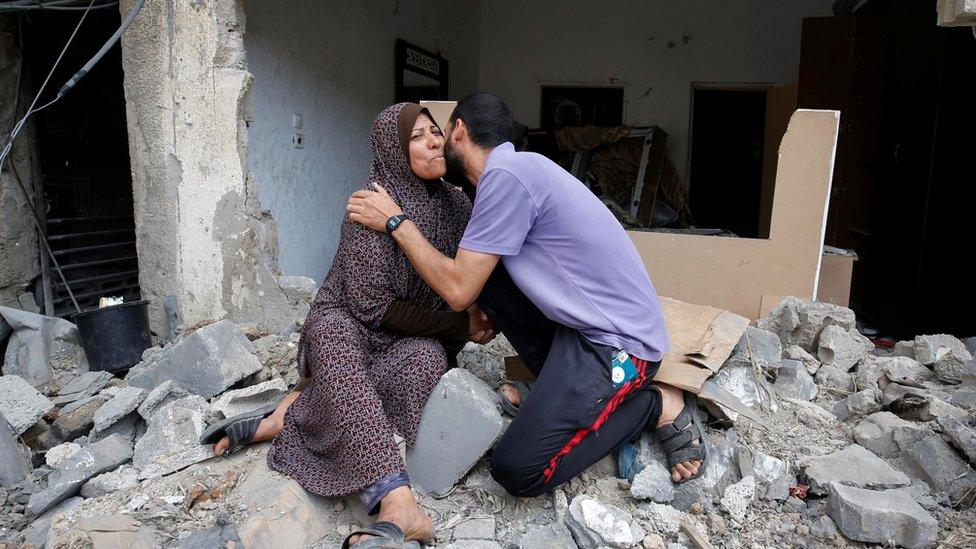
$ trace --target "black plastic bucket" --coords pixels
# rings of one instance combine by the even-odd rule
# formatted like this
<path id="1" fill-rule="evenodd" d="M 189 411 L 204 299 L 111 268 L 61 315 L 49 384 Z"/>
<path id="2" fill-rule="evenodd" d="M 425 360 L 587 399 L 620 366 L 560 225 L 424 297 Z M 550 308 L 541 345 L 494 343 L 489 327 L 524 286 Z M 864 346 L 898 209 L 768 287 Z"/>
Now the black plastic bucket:
<path id="1" fill-rule="evenodd" d="M 142 354 L 151 344 L 148 316 L 148 300 L 142 300 L 75 313 L 72 318 L 78 329 L 82 346 L 85 350 L 91 371 L 106 371 L 114 373 L 126 370 L 141 361 Z"/>

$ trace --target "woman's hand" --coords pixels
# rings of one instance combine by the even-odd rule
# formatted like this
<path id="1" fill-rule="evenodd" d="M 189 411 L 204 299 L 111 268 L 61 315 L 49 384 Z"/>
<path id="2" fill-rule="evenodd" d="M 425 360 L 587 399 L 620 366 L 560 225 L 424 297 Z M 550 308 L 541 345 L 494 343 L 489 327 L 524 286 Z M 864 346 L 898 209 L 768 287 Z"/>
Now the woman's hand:
<path id="1" fill-rule="evenodd" d="M 351 220 L 378 232 L 386 232 L 386 224 L 389 218 L 404 213 L 383 187 L 376 183 L 371 183 L 375 191 L 359 190 L 352 194 L 347 204 L 347 211 Z"/>
<path id="2" fill-rule="evenodd" d="M 477 306 L 477 305 L 473 305 L 467 309 L 469 316 L 469 340 L 479 344 L 486 344 L 492 340 L 495 336 L 493 325 L 485 313 Z"/>

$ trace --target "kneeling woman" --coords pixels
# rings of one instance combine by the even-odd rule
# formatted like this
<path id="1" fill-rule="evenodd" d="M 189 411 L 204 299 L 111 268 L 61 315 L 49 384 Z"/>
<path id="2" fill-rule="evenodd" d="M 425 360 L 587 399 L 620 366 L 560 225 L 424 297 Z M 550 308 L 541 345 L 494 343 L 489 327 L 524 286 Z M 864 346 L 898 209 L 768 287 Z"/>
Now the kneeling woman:
<path id="1" fill-rule="evenodd" d="M 425 540 L 431 535 L 431 521 L 412 497 L 404 463 L 393 435 L 402 436 L 408 445 L 414 443 L 423 407 L 449 362 L 443 342 L 460 346 L 467 339 L 481 340 L 491 332 L 480 311 L 453 312 L 421 278 L 388 234 L 374 232 L 347 219 L 343 219 L 339 247 L 333 265 L 317 294 L 301 334 L 298 363 L 304 378 L 301 390 L 287 396 L 268 419 L 232 422 L 214 449 L 219 454 L 241 443 L 275 438 L 268 453 L 269 466 L 297 480 L 308 491 L 331 498 L 357 492 L 370 514 L 379 513 L 379 523 L 356 534 L 346 543 L 364 542 L 362 546 L 405 539 Z M 416 104 L 402 103 L 387 108 L 375 119 L 372 130 L 372 165 L 366 187 L 378 182 L 392 195 L 438 250 L 453 257 L 470 214 L 470 200 L 459 190 L 439 179 L 445 175 L 444 138 L 427 111 Z"/>

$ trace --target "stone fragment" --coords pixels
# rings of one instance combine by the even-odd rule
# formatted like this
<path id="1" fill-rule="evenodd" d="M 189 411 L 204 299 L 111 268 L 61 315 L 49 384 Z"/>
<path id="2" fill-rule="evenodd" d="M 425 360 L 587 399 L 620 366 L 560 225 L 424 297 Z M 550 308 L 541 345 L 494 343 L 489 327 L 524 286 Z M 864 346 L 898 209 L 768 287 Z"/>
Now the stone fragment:
<path id="1" fill-rule="evenodd" d="M 753 469 L 758 481 L 768 483 L 772 482 L 787 472 L 785 461 L 761 452 L 757 452 L 753 459 Z"/>
<path id="2" fill-rule="evenodd" d="M 822 331 L 819 338 L 818 357 L 822 363 L 846 371 L 850 370 L 860 360 L 864 357 L 874 348 L 874 344 L 868 339 L 862 335 L 854 328 L 845 329 L 837 325 L 828 325 Z"/>
<path id="3" fill-rule="evenodd" d="M 213 410 L 222 414 L 226 419 L 250 412 L 271 404 L 277 404 L 288 392 L 288 386 L 282 378 L 274 378 L 268 381 L 240 389 L 228 391 L 216 398 L 210 405 Z"/>
<path id="4" fill-rule="evenodd" d="M 672 537 L 680 531 L 680 525 L 682 521 L 690 519 L 690 515 L 675 508 L 669 505 L 661 504 L 650 502 L 638 504 L 636 514 L 642 518 L 647 526 L 656 530 L 656 533 L 670 537 Z M 702 525 L 701 529 L 705 529 Z"/>
<path id="5" fill-rule="evenodd" d="M 763 494 L 763 499 L 770 501 L 786 501 L 789 497 L 789 489 L 796 484 L 796 477 L 788 473 L 784 473 L 771 481 Z"/>
<path id="6" fill-rule="evenodd" d="M 846 330 L 853 328 L 855 324 L 855 315 L 850 309 L 829 303 L 807 301 L 794 297 L 787 297 L 776 306 L 767 317 L 758 321 L 757 327 L 778 334 L 784 346 L 795 344 L 808 351 L 815 351 L 822 330 L 827 326 L 836 325 Z"/>
<path id="7" fill-rule="evenodd" d="M 305 276 L 300 276 L 286 275 L 278 278 L 278 284 L 284 292 L 289 301 L 296 303 L 302 301 L 311 304 L 318 289 L 318 285 L 315 280 Z"/>
<path id="8" fill-rule="evenodd" d="M 480 517 L 476 518 L 471 518 L 460 523 L 454 527 L 453 536 L 455 540 L 474 540 L 478 539 L 491 540 L 495 540 L 495 519 L 492 517 Z"/>
<path id="9" fill-rule="evenodd" d="M 851 418 L 856 418 L 879 411 L 881 408 L 880 400 L 882 393 L 879 389 L 868 389 L 866 390 L 857 392 L 835 403 L 832 409 L 832 411 L 839 421 L 845 421 Z"/>
<path id="10" fill-rule="evenodd" d="M 810 375 L 814 375 L 820 367 L 821 364 L 818 359 L 799 346 L 794 344 L 795 345 L 786 345 L 783 349 L 783 358 L 786 359 L 796 360 L 802 362 L 807 371 Z"/>
<path id="11" fill-rule="evenodd" d="M 724 511 L 737 523 L 742 524 L 744 521 L 749 507 L 754 499 L 756 490 L 756 477 L 749 475 L 738 482 L 727 487 L 720 501 L 720 508 Z"/>
<path id="12" fill-rule="evenodd" d="M 127 415 L 135 411 L 147 394 L 146 390 L 136 387 L 124 387 L 110 400 L 100 407 L 93 416 L 93 422 L 94 424 L 92 434 L 96 436 L 100 433 L 105 431 L 110 427 Z"/>
<path id="13" fill-rule="evenodd" d="M 413 486 L 435 495 L 445 495 L 463 475 L 467 473 L 490 448 L 502 433 L 504 423 L 496 405 L 495 395 L 485 383 L 466 370 L 457 367 L 449 371 L 441 378 L 424 408 L 415 444 L 407 452 L 407 467 Z"/>
<path id="14" fill-rule="evenodd" d="M 497 542 L 493 540 L 463 540 L 463 541 L 452 543 L 444 546 L 444 549 L 502 549 L 501 545 Z"/>
<path id="15" fill-rule="evenodd" d="M 577 546 L 568 528 L 562 522 L 558 522 L 548 525 L 534 528 L 525 533 L 521 538 L 519 545 L 520 549 L 576 549 Z"/>
<path id="16" fill-rule="evenodd" d="M 74 400 L 88 396 L 93 396 L 109 384 L 115 378 L 110 372 L 104 371 L 92 371 L 85 372 L 71 380 L 61 388 L 58 395 L 64 397 L 70 397 Z"/>
<path id="17" fill-rule="evenodd" d="M 63 364 L 70 369 L 88 370 L 87 360 L 81 347 L 76 326 L 70 322 L 61 318 L 46 316 L 8 307 L 0 306 L 0 324 L 8 325 L 13 332 L 7 341 L 2 370 L 2 374 L 19 376 L 32 386 L 39 387 L 52 380 L 54 372 L 52 365 Z"/>
<path id="18" fill-rule="evenodd" d="M 171 380 L 167 380 L 160 384 L 149 392 L 137 409 L 138 413 L 143 419 L 147 419 L 152 416 L 155 412 L 167 404 L 183 398 L 189 396 L 189 392 L 177 385 Z"/>
<path id="19" fill-rule="evenodd" d="M 570 504 L 566 517 L 566 524 L 581 549 L 595 549 L 599 547 L 629 548 L 643 541 L 645 533 L 629 513 L 611 505 L 607 505 L 588 495 L 578 495 Z"/>
<path id="20" fill-rule="evenodd" d="M 642 462 L 645 468 L 636 475 L 630 489 L 630 493 L 634 498 L 654 501 L 660 503 L 666 503 L 674 500 L 674 489 L 670 474 L 663 462 L 655 460 L 648 462 Z"/>
<path id="21" fill-rule="evenodd" d="M 52 425 L 59 437 L 63 440 L 73 440 L 90 432 L 93 426 L 93 418 L 98 409 L 107 401 L 105 397 L 98 396 L 84 398 L 74 402 L 62 409 Z"/>
<path id="22" fill-rule="evenodd" d="M 53 523 L 61 516 L 84 501 L 82 497 L 72 497 L 60 503 L 40 516 L 33 519 L 24 536 L 25 543 L 37 548 L 42 549 L 46 547 L 50 548 L 52 539 L 53 529 Z"/>
<path id="23" fill-rule="evenodd" d="M 947 334 L 917 336 L 914 341 L 915 358 L 923 365 L 931 365 L 936 376 L 945 381 L 956 383 L 961 382 L 969 362 L 973 360 L 973 356 L 962 341 Z"/>
<path id="24" fill-rule="evenodd" d="M 732 352 L 732 356 L 741 356 L 747 359 L 752 358 L 763 371 L 776 370 L 782 358 L 783 352 L 782 345 L 777 335 L 771 332 L 754 327 L 748 326 Z"/>
<path id="25" fill-rule="evenodd" d="M 197 444 L 205 426 L 205 417 L 209 410 L 209 404 L 200 396 L 192 395 L 166 405 L 148 419 L 146 433 L 136 442 L 133 460 L 134 465 L 140 472 L 140 478 L 153 478 L 171 473 L 214 456 L 211 447 Z"/>
<path id="26" fill-rule="evenodd" d="M 808 525 L 810 530 L 810 534 L 817 538 L 824 540 L 833 540 L 839 533 L 835 524 L 829 516 L 820 516 L 809 520 Z"/>
<path id="27" fill-rule="evenodd" d="M 210 528 L 195 532 L 186 537 L 181 539 L 174 543 L 167 546 L 167 549 L 187 549 L 210 548 L 227 548 L 242 547 L 243 545 L 235 526 L 218 520 L 217 524 Z"/>
<path id="28" fill-rule="evenodd" d="M 115 470 L 98 475 L 86 482 L 82 487 L 80 493 L 83 498 L 92 498 L 99 497 L 117 492 L 122 490 L 139 486 L 138 471 L 132 467 L 122 466 Z"/>
<path id="29" fill-rule="evenodd" d="M 827 513 L 843 534 L 850 539 L 872 543 L 886 544 L 890 542 L 903 547 L 928 547 L 934 544 L 938 531 L 938 522 L 908 495 L 898 490 L 874 491 L 830 483 Z"/>
<path id="30" fill-rule="evenodd" d="M 836 395 L 853 393 L 855 389 L 855 384 L 852 375 L 846 371 L 829 365 L 823 365 L 817 372 L 815 377 L 816 383 L 830 394 Z"/>
<path id="31" fill-rule="evenodd" d="M 915 359 L 915 353 L 914 348 L 915 344 L 913 340 L 909 340 L 905 341 L 898 341 L 891 349 L 890 356 L 903 356 Z"/>
<path id="32" fill-rule="evenodd" d="M 31 496 L 28 506 L 31 515 L 39 515 L 64 500 L 76 494 L 87 480 L 103 472 L 114 469 L 132 458 L 132 447 L 129 441 L 118 435 L 113 435 L 100 441 L 92 443 L 77 452 L 58 469 L 49 475 L 47 488 Z"/>
<path id="33" fill-rule="evenodd" d="M 16 434 L 22 434 L 42 417 L 54 408 L 54 404 L 18 375 L 5 375 L 0 377 L 0 411 Z"/>
<path id="34" fill-rule="evenodd" d="M 714 431 L 707 433 L 706 443 L 708 447 L 709 462 L 704 474 L 699 478 L 679 484 L 674 487 L 675 498 L 669 503 L 679 510 L 688 510 L 697 502 L 704 501 L 710 501 L 721 496 L 726 486 L 738 480 L 737 474 L 738 468 L 735 461 L 736 450 L 735 445 Z"/>
<path id="35" fill-rule="evenodd" d="M 854 373 L 855 386 L 857 391 L 872 389 L 881 389 L 885 375 L 884 370 L 884 364 L 880 362 L 881 358 L 869 355 L 861 360 L 858 364 Z"/>
<path id="36" fill-rule="evenodd" d="M 130 386 L 151 389 L 169 379 L 191 393 L 210 398 L 224 391 L 245 377 L 261 370 L 261 365 L 254 353 L 252 344 L 241 330 L 230 320 L 222 320 L 199 329 L 173 345 L 151 356 L 149 360 L 133 367 L 125 377 Z"/>
<path id="37" fill-rule="evenodd" d="M 857 443 L 879 456 L 889 458 L 894 458 L 913 444 L 931 434 L 931 430 L 925 425 L 904 420 L 887 411 L 872 413 L 864 418 L 854 429 L 854 437 Z"/>
<path id="38" fill-rule="evenodd" d="M 125 547 L 136 549 L 147 549 L 160 546 L 156 540 L 156 531 L 151 527 L 143 524 L 133 517 L 123 514 L 114 514 L 110 515 L 101 515 L 87 516 L 78 520 L 76 527 L 85 536 L 91 540 L 93 549 Z"/>
<path id="39" fill-rule="evenodd" d="M 976 464 L 976 432 L 973 428 L 954 417 L 950 416 L 943 416 L 937 420 L 943 431 L 955 447 L 961 451 L 968 459 L 972 464 Z"/>
<path id="40" fill-rule="evenodd" d="M 907 475 L 893 468 L 883 460 L 860 445 L 853 444 L 845 448 L 827 455 L 802 459 L 798 461 L 798 465 L 808 481 L 812 492 L 823 495 L 828 494 L 828 484 L 835 483 L 862 488 L 880 489 L 907 486 L 912 483 Z"/>
<path id="41" fill-rule="evenodd" d="M 457 355 L 458 365 L 472 373 L 491 387 L 496 390 L 506 378 L 505 371 L 504 356 L 492 351 L 489 346 L 468 342 Z"/>
<path id="42" fill-rule="evenodd" d="M 14 432 L 2 414 L 0 414 L 0 487 L 9 488 L 17 485 L 31 473 L 30 450 L 18 441 Z"/>
<path id="43" fill-rule="evenodd" d="M 968 464 L 938 435 L 933 434 L 911 445 L 906 452 L 911 459 L 925 475 L 924 479 L 935 490 L 947 493 L 954 502 L 960 501 L 969 496 L 976 481 L 976 474 Z"/>
<path id="44" fill-rule="evenodd" d="M 776 411 L 778 405 L 770 397 L 772 389 L 763 374 L 757 372 L 752 365 L 741 357 L 733 357 L 727 361 L 719 371 L 712 378 L 718 386 L 724 389 L 734 396 L 743 404 L 751 408 L 767 407 L 772 411 Z"/>
<path id="45" fill-rule="evenodd" d="M 881 363 L 884 373 L 889 380 L 899 384 L 919 387 L 922 386 L 922 382 L 929 380 L 934 376 L 933 372 L 913 359 L 906 357 L 890 357 L 876 359 Z"/>
<path id="46" fill-rule="evenodd" d="M 781 363 L 773 389 L 779 396 L 809 401 L 816 397 L 818 390 L 813 379 L 801 361 L 790 359 L 783 359 Z"/>
<path id="47" fill-rule="evenodd" d="M 949 403 L 955 406 L 966 410 L 972 413 L 976 413 L 976 389 L 963 387 L 955 391 L 950 398 Z"/>
<path id="48" fill-rule="evenodd" d="M 45 464 L 53 469 L 57 469 L 76 453 L 81 450 L 81 446 L 73 442 L 65 442 L 48 450 L 45 456 Z"/>

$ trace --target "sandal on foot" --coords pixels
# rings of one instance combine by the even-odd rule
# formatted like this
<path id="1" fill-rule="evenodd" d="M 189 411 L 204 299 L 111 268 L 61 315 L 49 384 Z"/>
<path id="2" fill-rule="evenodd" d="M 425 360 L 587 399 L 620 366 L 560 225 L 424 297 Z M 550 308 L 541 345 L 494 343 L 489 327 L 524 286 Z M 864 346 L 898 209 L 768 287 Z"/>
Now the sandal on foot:
<path id="1" fill-rule="evenodd" d="M 412 541 L 405 541 L 405 535 L 401 528 L 393 522 L 379 521 L 367 527 L 361 528 L 349 534 L 342 543 L 342 549 L 348 549 L 352 547 L 358 549 L 401 549 L 409 547 L 419 547 L 419 543 Z M 350 545 L 351 538 L 360 535 L 373 536 Z"/>
<path id="2" fill-rule="evenodd" d="M 200 444 L 216 444 L 224 435 L 230 439 L 230 446 L 224 455 L 232 453 L 242 448 L 252 441 L 261 421 L 275 410 L 279 404 L 273 403 L 253 411 L 220 421 L 207 428 L 201 435 Z"/>
<path id="3" fill-rule="evenodd" d="M 698 470 L 692 477 L 673 482 L 679 484 L 701 477 L 705 472 L 708 460 L 708 450 L 704 426 L 696 397 L 692 393 L 685 392 L 684 396 L 685 406 L 672 423 L 655 428 L 655 434 L 662 446 L 667 458 L 669 473 L 679 463 L 690 461 L 700 461 L 700 465 Z"/>
<path id="4" fill-rule="evenodd" d="M 503 411 L 514 418 L 518 413 L 521 405 L 529 393 L 529 387 L 524 383 L 520 381 L 505 382 L 497 391 L 498 399 L 500 405 Z M 512 387 L 517 391 L 519 398 L 519 405 L 511 403 L 503 389 L 506 386 Z"/>

